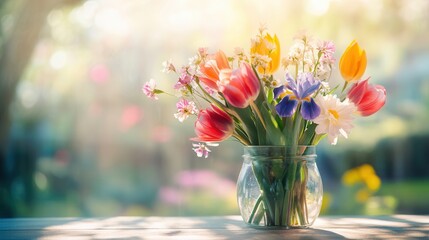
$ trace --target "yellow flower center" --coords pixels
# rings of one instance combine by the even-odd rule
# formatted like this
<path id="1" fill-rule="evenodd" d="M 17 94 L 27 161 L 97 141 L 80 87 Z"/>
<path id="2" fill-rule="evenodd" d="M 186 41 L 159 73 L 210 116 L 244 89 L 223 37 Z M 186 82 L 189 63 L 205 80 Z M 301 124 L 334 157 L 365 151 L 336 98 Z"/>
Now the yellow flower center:
<path id="1" fill-rule="evenodd" d="M 339 119 L 339 115 L 337 111 L 335 110 L 329 109 L 331 110 L 328 110 L 331 115 L 337 120 Z"/>

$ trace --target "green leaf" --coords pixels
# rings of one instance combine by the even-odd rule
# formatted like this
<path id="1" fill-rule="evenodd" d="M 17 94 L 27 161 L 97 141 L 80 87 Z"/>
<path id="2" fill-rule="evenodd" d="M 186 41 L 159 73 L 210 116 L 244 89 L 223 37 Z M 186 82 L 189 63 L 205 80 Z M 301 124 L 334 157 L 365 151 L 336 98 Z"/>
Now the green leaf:
<path id="1" fill-rule="evenodd" d="M 266 140 L 268 144 L 273 145 L 285 145 L 285 138 L 277 121 L 275 117 L 271 114 L 269 110 L 266 106 L 262 106 L 261 109 L 261 113 L 264 119 L 266 126 L 266 132 L 267 132 L 266 136 Z"/>
<path id="2" fill-rule="evenodd" d="M 306 129 L 305 129 L 303 134 L 299 140 L 299 144 L 302 145 L 312 145 L 312 142 L 315 135 L 315 129 L 317 126 L 317 124 L 313 123 L 313 122 L 309 124 Z"/>
<path id="3" fill-rule="evenodd" d="M 257 128 L 253 119 L 252 120 L 252 115 L 253 115 L 250 109 L 250 107 L 244 108 L 238 108 L 231 106 L 229 106 L 230 109 L 236 112 L 240 119 L 243 125 L 244 130 L 247 134 L 249 138 L 250 139 L 248 139 L 251 145 L 258 145 L 259 139 L 258 141 Z"/>

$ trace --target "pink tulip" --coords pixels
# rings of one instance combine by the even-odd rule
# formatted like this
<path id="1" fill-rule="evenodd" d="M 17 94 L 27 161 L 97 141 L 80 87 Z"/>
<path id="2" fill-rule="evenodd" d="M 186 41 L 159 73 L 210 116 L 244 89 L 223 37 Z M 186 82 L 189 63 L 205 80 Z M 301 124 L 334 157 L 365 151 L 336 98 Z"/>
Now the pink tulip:
<path id="1" fill-rule="evenodd" d="M 348 93 L 348 98 L 357 106 L 358 110 L 362 116 L 369 116 L 375 113 L 385 104 L 386 98 L 386 91 L 384 87 L 380 85 L 374 85 L 368 84 L 369 79 L 355 83 Z"/>
<path id="2" fill-rule="evenodd" d="M 219 76 L 220 80 L 219 84 L 219 89 L 223 94 L 228 103 L 229 103 L 233 106 L 240 108 L 245 108 L 253 101 L 257 98 L 260 90 L 260 84 L 258 78 L 253 70 L 249 64 L 245 62 L 240 64 L 240 68 L 232 71 L 230 70 L 224 70 L 220 72 Z"/>
<path id="3" fill-rule="evenodd" d="M 206 60 L 202 63 L 200 65 L 200 70 L 201 74 L 199 78 L 204 84 L 213 89 L 218 90 L 218 86 L 217 83 L 219 80 L 219 74 L 221 70 L 226 69 L 230 69 L 230 66 L 227 58 L 223 51 L 219 50 L 216 54 L 212 54 L 208 56 Z"/>
<path id="4" fill-rule="evenodd" d="M 219 142 L 224 140 L 228 138 L 233 134 L 234 130 L 234 124 L 232 118 L 225 112 L 214 105 L 211 105 L 211 108 L 201 110 L 195 123 L 195 132 L 198 137 L 191 139 L 195 141 L 206 142 Z"/>

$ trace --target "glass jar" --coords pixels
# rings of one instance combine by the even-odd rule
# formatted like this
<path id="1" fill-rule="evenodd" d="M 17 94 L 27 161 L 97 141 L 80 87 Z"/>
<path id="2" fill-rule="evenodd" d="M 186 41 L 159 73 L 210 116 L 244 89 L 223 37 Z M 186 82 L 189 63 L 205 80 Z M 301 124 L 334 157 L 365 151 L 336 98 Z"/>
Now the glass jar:
<path id="1" fill-rule="evenodd" d="M 277 146 L 244 146 L 244 161 L 237 182 L 237 195 L 238 203 L 243 220 L 248 224 L 255 227 L 295 228 L 308 227 L 313 224 L 319 214 L 321 208 L 323 193 L 322 181 L 316 163 L 316 151 L 315 146 L 297 146 L 293 147 Z"/>

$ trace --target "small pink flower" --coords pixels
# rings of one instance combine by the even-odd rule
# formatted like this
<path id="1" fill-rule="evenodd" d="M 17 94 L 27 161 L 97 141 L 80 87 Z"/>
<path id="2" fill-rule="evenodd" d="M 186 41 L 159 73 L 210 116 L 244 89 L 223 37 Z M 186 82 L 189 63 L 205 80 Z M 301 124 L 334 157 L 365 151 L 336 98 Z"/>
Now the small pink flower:
<path id="1" fill-rule="evenodd" d="M 193 149 L 195 153 L 196 153 L 198 157 L 203 157 L 203 155 L 206 159 L 211 151 L 208 147 L 209 146 L 218 146 L 218 144 L 210 143 L 194 143 L 193 146 L 194 147 Z"/>
<path id="2" fill-rule="evenodd" d="M 249 64 L 245 62 L 242 62 L 239 69 L 232 71 L 228 69 L 221 71 L 219 75 L 220 80 L 218 84 L 219 85 L 219 89 L 223 94 L 225 98 L 231 105 L 239 108 L 243 108 L 247 107 L 250 103 L 256 99 L 259 93 L 260 89 L 260 85 L 259 80 L 255 73 Z"/>
<path id="3" fill-rule="evenodd" d="M 173 115 L 181 122 L 182 122 L 187 119 L 190 115 L 193 115 L 198 113 L 198 110 L 194 102 L 192 101 L 187 101 L 187 100 L 182 98 L 179 102 L 176 103 L 177 111 L 178 112 Z"/>
<path id="4" fill-rule="evenodd" d="M 180 77 L 179 78 L 178 82 L 174 85 L 174 89 L 177 89 L 175 90 L 181 89 L 188 86 L 192 81 L 192 76 L 190 76 L 190 75 L 186 73 L 182 73 Z"/>
<path id="5" fill-rule="evenodd" d="M 150 79 L 149 81 L 145 83 L 142 89 L 143 93 L 148 97 L 152 99 L 158 100 L 158 97 L 156 95 L 157 91 L 156 87 L 156 83 L 154 79 Z"/>
<path id="6" fill-rule="evenodd" d="M 201 59 L 205 59 L 208 55 L 207 50 L 209 49 L 205 47 L 201 47 L 198 49 L 198 53 L 201 58 Z"/>
<path id="7" fill-rule="evenodd" d="M 368 84 L 369 79 L 355 83 L 348 93 L 348 97 L 356 106 L 358 110 L 362 116 L 369 116 L 377 112 L 385 104 L 386 98 L 386 90 L 383 86 L 379 85 L 374 85 Z"/>
<path id="8" fill-rule="evenodd" d="M 234 123 L 231 117 L 225 112 L 214 105 L 211 105 L 211 108 L 205 109 L 199 112 L 197 121 L 195 123 L 195 132 L 197 137 L 191 140 L 202 142 L 220 142 L 228 138 L 233 134 L 234 130 Z"/>
<path id="9" fill-rule="evenodd" d="M 162 64 L 163 66 L 163 70 L 162 71 L 166 73 L 175 72 L 176 70 L 174 65 L 172 64 L 171 59 L 167 61 L 164 61 Z"/>
<path id="10" fill-rule="evenodd" d="M 322 41 L 318 43 L 317 50 L 319 50 L 322 54 L 320 61 L 323 63 L 332 64 L 335 62 L 334 54 L 335 52 L 335 46 L 333 42 L 331 41 Z"/>

